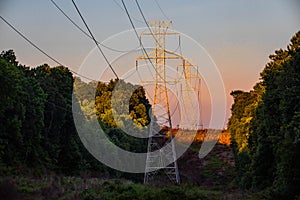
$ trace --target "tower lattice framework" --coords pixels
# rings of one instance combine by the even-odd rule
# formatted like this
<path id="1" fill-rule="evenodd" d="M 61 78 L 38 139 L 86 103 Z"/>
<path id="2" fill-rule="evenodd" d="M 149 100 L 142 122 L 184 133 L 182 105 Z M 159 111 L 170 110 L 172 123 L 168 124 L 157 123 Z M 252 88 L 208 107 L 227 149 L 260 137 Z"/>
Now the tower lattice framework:
<path id="1" fill-rule="evenodd" d="M 166 50 L 166 35 L 176 35 L 180 36 L 179 32 L 172 31 L 170 30 L 172 21 L 168 20 L 155 20 L 151 21 L 148 21 L 150 31 L 141 33 L 141 38 L 148 35 L 153 37 L 154 43 L 154 50 L 148 52 L 136 58 L 137 70 L 140 60 L 151 61 L 155 68 L 154 80 L 151 81 L 154 86 L 154 90 L 152 110 L 152 117 L 149 130 L 149 134 L 147 154 L 146 165 L 144 179 L 144 183 L 148 183 L 152 182 L 159 171 L 164 171 L 171 182 L 179 184 L 180 183 L 180 179 L 178 167 L 176 159 L 176 152 L 173 137 L 173 127 L 170 110 L 169 97 L 167 86 L 168 83 L 178 83 L 178 81 L 167 76 L 166 71 L 166 61 L 170 59 L 174 60 L 179 60 L 179 66 L 182 66 L 183 78 L 185 83 L 181 88 L 181 92 L 184 94 L 186 90 L 190 90 L 190 86 L 192 79 L 196 77 L 200 80 L 200 76 L 198 74 L 194 75 L 191 71 L 192 64 L 182 56 L 170 51 Z M 161 134 L 161 127 L 167 126 L 169 131 L 168 141 L 164 143 L 161 142 L 165 136 Z M 190 121 L 191 113 L 185 113 L 184 110 L 181 114 L 183 123 L 186 124 Z M 190 103 L 191 98 L 186 95 L 182 95 L 186 103 Z"/>

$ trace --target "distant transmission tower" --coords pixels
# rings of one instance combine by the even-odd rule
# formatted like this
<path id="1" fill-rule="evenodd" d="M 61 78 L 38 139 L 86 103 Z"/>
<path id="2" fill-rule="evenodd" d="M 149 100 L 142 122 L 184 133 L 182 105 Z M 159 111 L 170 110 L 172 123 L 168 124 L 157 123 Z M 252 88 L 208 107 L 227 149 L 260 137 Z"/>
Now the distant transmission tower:
<path id="1" fill-rule="evenodd" d="M 177 80 L 170 78 L 166 73 L 166 61 L 172 59 L 179 60 L 179 66 L 182 66 L 183 78 L 186 81 L 181 91 L 187 90 L 188 86 L 192 83 L 192 78 L 196 77 L 192 75 L 191 68 L 193 65 L 187 61 L 184 57 L 173 52 L 166 50 L 166 35 L 178 35 L 178 39 L 180 33 L 170 30 L 172 21 L 168 20 L 154 20 L 149 22 L 148 20 L 149 32 L 144 32 L 140 35 L 142 41 L 142 37 L 149 35 L 153 37 L 155 49 L 149 52 L 145 50 L 145 54 L 136 58 L 137 70 L 138 68 L 140 60 L 150 60 L 155 66 L 155 76 L 152 82 L 154 85 L 154 93 L 152 109 L 152 118 L 149 130 L 148 148 L 145 173 L 144 179 L 144 183 L 148 183 L 152 182 L 159 171 L 163 170 L 171 182 L 179 184 L 180 180 L 173 137 L 173 127 L 171 117 L 168 91 L 167 84 L 172 82 L 176 84 Z M 164 139 L 165 135 L 160 134 L 162 126 L 167 126 L 170 133 L 168 140 L 165 144 L 161 143 Z M 189 120 L 191 113 L 182 113 L 183 117 L 182 116 L 183 123 L 187 125 L 190 120 Z M 187 96 L 183 95 L 184 101 L 187 102 L 192 100 Z M 154 120 L 159 126 L 154 126 Z M 197 78 L 201 77 L 197 73 Z M 165 145 L 162 151 L 162 145 Z M 195 127 L 195 124 L 191 125 Z M 169 163 L 167 166 L 166 162 Z"/>

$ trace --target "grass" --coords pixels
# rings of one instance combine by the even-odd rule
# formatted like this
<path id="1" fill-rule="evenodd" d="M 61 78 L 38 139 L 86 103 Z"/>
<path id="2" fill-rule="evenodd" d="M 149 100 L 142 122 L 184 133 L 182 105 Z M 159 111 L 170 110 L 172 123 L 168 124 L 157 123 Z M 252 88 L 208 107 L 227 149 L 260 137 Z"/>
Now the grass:
<path id="1" fill-rule="evenodd" d="M 234 166 L 231 166 L 222 156 L 224 152 L 230 152 L 230 149 L 227 149 L 223 146 L 218 146 L 207 156 L 200 161 L 198 157 L 198 153 L 201 143 L 193 143 L 190 147 L 186 155 L 179 159 L 179 163 L 182 168 L 181 177 L 187 177 L 186 182 L 192 181 L 188 184 L 183 182 L 181 185 L 163 185 L 163 187 L 156 187 L 148 185 L 133 183 L 132 181 L 119 179 L 112 179 L 90 178 L 90 176 L 82 176 L 76 177 L 60 176 L 53 173 L 43 176 L 24 175 L 16 174 L 0 179 L 0 197 L 4 199 L 31 199 L 35 200 L 44 199 L 73 200 L 80 199 L 86 200 L 93 199 L 109 200 L 113 199 L 120 200 L 152 200 L 150 199 L 179 200 L 188 199 L 195 200 L 212 200 L 227 199 L 254 200 L 263 195 L 238 190 L 233 180 L 235 175 Z"/>
<path id="2" fill-rule="evenodd" d="M 206 200 L 210 199 L 212 200 L 220 199 L 223 194 L 221 191 L 202 189 L 194 185 L 188 184 L 177 185 L 165 187 L 153 187 L 148 185 L 138 184 L 122 180 L 106 181 L 98 179 L 86 179 L 75 177 L 63 177 L 55 176 L 53 177 L 47 177 L 43 179 L 39 179 L 24 177 L 17 177 L 4 180 L 1 180 L 0 189 L 0 195 L 6 197 L 6 199 L 58 199 L 62 200 L 73 199 L 81 199 L 88 200 L 92 199 L 111 200 L 132 200 L 163 199 L 167 200 L 200 199 Z"/>

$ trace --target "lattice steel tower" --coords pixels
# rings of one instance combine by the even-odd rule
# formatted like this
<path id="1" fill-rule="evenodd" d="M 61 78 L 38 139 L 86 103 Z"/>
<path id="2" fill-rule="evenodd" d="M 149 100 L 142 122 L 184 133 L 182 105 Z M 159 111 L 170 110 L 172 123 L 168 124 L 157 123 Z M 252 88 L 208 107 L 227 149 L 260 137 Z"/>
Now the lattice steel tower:
<path id="1" fill-rule="evenodd" d="M 193 77 L 190 69 L 193 65 L 187 61 L 184 57 L 173 52 L 166 50 L 166 35 L 178 35 L 178 39 L 180 37 L 179 32 L 172 31 L 170 30 L 172 21 L 168 20 L 161 21 L 159 20 L 154 20 L 152 21 L 148 21 L 149 28 L 149 32 L 143 32 L 141 35 L 141 41 L 143 36 L 152 36 L 154 40 L 154 50 L 148 52 L 136 58 L 136 64 L 138 69 L 140 60 L 151 61 L 155 68 L 154 80 L 151 81 L 154 86 L 154 90 L 152 110 L 152 117 L 149 130 L 148 149 L 144 179 L 144 183 L 148 183 L 151 182 L 159 171 L 163 170 L 170 180 L 172 182 L 179 184 L 180 180 L 176 158 L 176 154 L 173 136 L 173 127 L 171 117 L 167 84 L 171 82 L 175 83 L 179 81 L 166 76 L 166 62 L 168 59 L 179 60 L 179 66 L 182 66 L 183 78 L 185 81 L 185 86 L 189 85 Z M 161 142 L 165 136 L 160 133 L 162 126 L 167 126 L 169 131 L 169 137 L 167 142 L 163 144 Z M 189 121 L 188 117 L 191 113 L 182 113 L 183 117 L 182 121 Z M 184 97 L 187 103 L 190 97 Z M 186 90 L 187 86 L 183 89 Z M 159 126 L 155 126 L 156 123 Z"/>

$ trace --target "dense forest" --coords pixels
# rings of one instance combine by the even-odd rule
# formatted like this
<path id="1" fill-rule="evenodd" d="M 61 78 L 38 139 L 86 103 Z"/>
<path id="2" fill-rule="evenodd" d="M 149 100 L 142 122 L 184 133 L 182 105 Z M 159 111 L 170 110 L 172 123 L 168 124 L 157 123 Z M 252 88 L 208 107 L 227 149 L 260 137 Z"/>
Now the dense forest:
<path id="1" fill-rule="evenodd" d="M 78 77 L 74 78 L 71 72 L 66 67 L 60 66 L 52 68 L 46 64 L 35 68 L 31 68 L 19 64 L 13 51 L 9 50 L 1 52 L 0 59 L 1 94 L 0 105 L 0 119 L 1 123 L 0 130 L 1 135 L 0 140 L 0 172 L 2 175 L 9 174 L 17 174 L 28 170 L 32 173 L 44 173 L 48 171 L 52 171 L 69 175 L 73 175 L 83 171 L 88 171 L 103 176 L 120 177 L 127 176 L 123 173 L 115 171 L 103 165 L 91 156 L 83 146 L 77 134 L 73 119 L 72 106 L 72 100 L 73 84 L 78 92 L 78 101 L 85 112 L 93 112 L 95 107 L 98 119 L 102 127 L 113 142 L 124 149 L 141 152 L 146 151 L 147 140 L 137 139 L 126 134 L 116 125 L 118 124 L 112 116 L 111 99 L 112 91 L 117 82 L 119 86 L 117 92 L 120 97 L 116 103 L 120 105 L 126 100 L 126 96 L 132 88 L 136 88 L 130 99 L 129 113 L 126 120 L 133 119 L 136 125 L 132 128 L 140 129 L 149 122 L 148 112 L 151 106 L 145 96 L 145 90 L 141 87 L 136 87 L 121 80 L 112 80 L 108 83 L 94 82 L 86 83 L 80 80 Z M 84 101 L 89 90 L 92 84 L 97 88 L 94 96 L 95 101 L 91 102 Z M 140 180 L 141 176 L 132 176 Z"/>
<path id="2" fill-rule="evenodd" d="M 270 55 L 270 61 L 261 73 L 261 81 L 256 84 L 251 91 L 247 92 L 237 90 L 231 93 L 234 99 L 234 103 L 232 106 L 232 115 L 228 123 L 228 127 L 231 134 L 231 140 L 236 156 L 237 175 L 238 182 L 240 187 L 257 191 L 265 190 L 270 198 L 277 199 L 292 199 L 299 198 L 300 190 L 300 89 L 300 32 L 296 32 L 286 50 L 276 50 L 274 55 Z"/>

